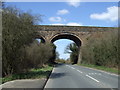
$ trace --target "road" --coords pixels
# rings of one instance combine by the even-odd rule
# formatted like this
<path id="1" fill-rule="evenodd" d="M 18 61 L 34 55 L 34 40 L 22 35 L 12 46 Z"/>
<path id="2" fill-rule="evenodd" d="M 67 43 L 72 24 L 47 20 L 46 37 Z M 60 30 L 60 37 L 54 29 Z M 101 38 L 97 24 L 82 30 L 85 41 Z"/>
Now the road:
<path id="1" fill-rule="evenodd" d="M 111 88 L 118 88 L 118 76 L 114 74 L 108 73 L 100 70 L 96 70 L 94 69 L 88 68 L 81 66 L 74 65 L 64 64 L 60 64 L 58 65 L 54 68 L 52 73 L 46 84 L 45 88 L 109 88 L 111 90 L 115 90 Z"/>

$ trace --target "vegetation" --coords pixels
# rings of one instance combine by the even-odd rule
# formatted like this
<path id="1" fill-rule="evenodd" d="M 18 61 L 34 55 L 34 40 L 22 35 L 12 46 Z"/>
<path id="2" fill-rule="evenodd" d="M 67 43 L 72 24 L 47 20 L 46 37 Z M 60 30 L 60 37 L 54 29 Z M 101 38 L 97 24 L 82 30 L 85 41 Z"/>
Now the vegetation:
<path id="1" fill-rule="evenodd" d="M 46 64 L 47 64 L 51 61 L 51 62 L 54 61 L 55 55 L 55 46 L 52 44 L 44 43 L 46 44 L 39 43 L 34 39 L 36 34 L 35 30 L 34 29 L 33 25 L 37 24 L 37 21 L 40 21 L 39 17 L 33 16 L 32 14 L 25 12 L 23 12 L 15 8 L 11 7 L 7 7 L 4 5 L 3 4 L 3 9 L 2 14 L 3 18 L 2 19 L 3 32 L 2 45 L 3 46 L 2 51 L 2 73 L 4 78 L 12 76 L 10 79 L 14 78 L 15 79 L 13 75 L 18 75 L 19 77 L 19 73 L 25 73 L 29 72 L 30 69 L 35 68 L 41 68 Z M 27 73 L 28 77 L 30 76 Z M 51 60 L 52 58 L 54 60 Z"/>
<path id="2" fill-rule="evenodd" d="M 118 68 L 119 61 L 118 58 L 118 39 L 117 30 L 113 31 L 110 31 L 98 33 L 96 32 L 94 36 L 94 34 L 89 38 L 87 38 L 87 41 L 86 46 L 85 44 L 82 48 L 82 63 L 89 64 L 97 65 L 99 66 L 103 66 L 111 68 Z"/>
<path id="3" fill-rule="evenodd" d="M 50 52 L 45 52 L 49 54 L 51 53 L 52 55 L 50 58 L 48 62 L 49 63 L 55 64 L 56 56 L 57 58 L 56 46 L 55 45 L 51 43 L 50 45 L 52 49 L 52 51 Z"/>
<path id="4" fill-rule="evenodd" d="M 118 53 L 118 45 L 120 42 L 118 42 L 118 33 L 117 35 L 118 31 L 116 30 L 112 31 L 100 32 L 97 32 L 90 37 L 87 38 L 87 43 L 83 46 L 81 47 L 82 55 L 82 62 L 80 63 L 83 63 L 79 65 L 81 65 L 89 67 L 96 68 L 101 70 L 108 71 L 114 73 L 120 73 L 118 70 L 118 67 L 120 62 L 118 58 L 118 57 L 120 53 Z"/>
<path id="5" fill-rule="evenodd" d="M 36 68 L 29 70 L 29 72 L 17 74 L 15 74 L 2 78 L 2 83 L 4 83 L 8 81 L 19 79 L 35 79 L 44 78 L 48 78 L 50 73 L 51 73 L 51 72 L 53 68 L 52 66 L 47 66 L 49 65 L 45 66 L 42 68 L 34 69 Z"/>
<path id="6" fill-rule="evenodd" d="M 79 48 L 75 43 L 73 43 L 69 44 L 66 48 L 65 53 L 70 53 L 70 59 L 71 63 L 76 64 L 78 60 Z"/>
<path id="7" fill-rule="evenodd" d="M 56 60 L 59 60 L 59 56 L 60 56 L 58 52 L 56 50 Z"/>
<path id="8" fill-rule="evenodd" d="M 58 59 L 54 62 L 59 63 L 66 63 L 66 60 L 62 59 Z"/>
<path id="9" fill-rule="evenodd" d="M 114 68 L 110 68 L 108 67 L 95 65 L 89 64 L 79 64 L 77 65 L 88 67 L 97 69 L 102 70 L 109 72 L 118 74 L 119 73 L 120 75 L 120 72 L 118 72 L 118 69 Z"/>
<path id="10" fill-rule="evenodd" d="M 31 45 L 27 46 L 23 49 L 22 48 L 23 53 L 22 51 L 23 60 L 22 58 L 23 62 L 20 63 L 22 63 L 22 67 L 25 67 L 25 69 L 30 68 L 37 68 L 45 66 L 43 65 L 49 63 L 51 58 L 55 56 L 54 55 L 53 52 L 54 48 L 52 44 L 44 43 L 42 43 L 38 44 L 40 43 L 36 40 L 37 41 L 34 41 Z"/>
<path id="11" fill-rule="evenodd" d="M 18 9 L 10 7 L 5 7 L 4 6 L 2 15 L 3 17 L 2 19 L 3 23 L 2 21 L 3 31 L 3 38 L 2 43 L 3 49 L 2 51 L 3 55 L 2 57 L 3 61 L 2 66 L 3 64 L 3 76 L 9 75 L 10 74 L 19 72 L 19 71 L 21 64 L 22 54 L 21 56 L 21 51 L 20 49 L 25 47 L 25 45 L 29 45 L 33 40 L 34 34 L 33 26 L 35 22 L 35 18 L 31 15 L 27 13 L 21 13 Z"/>

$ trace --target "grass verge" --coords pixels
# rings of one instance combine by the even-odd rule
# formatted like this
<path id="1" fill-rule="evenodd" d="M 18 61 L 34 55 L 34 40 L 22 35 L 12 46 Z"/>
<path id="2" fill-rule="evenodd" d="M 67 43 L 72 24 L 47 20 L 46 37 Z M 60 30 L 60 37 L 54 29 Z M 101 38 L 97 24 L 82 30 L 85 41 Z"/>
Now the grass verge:
<path id="1" fill-rule="evenodd" d="M 2 83 L 3 83 L 14 80 L 21 79 L 35 79 L 44 78 L 48 78 L 53 68 L 53 66 L 45 66 L 44 68 L 32 69 L 28 72 L 19 74 L 15 74 L 2 78 Z"/>
<path id="2" fill-rule="evenodd" d="M 114 68 L 109 68 L 104 66 L 100 66 L 88 64 L 76 64 L 78 65 L 88 67 L 101 70 L 105 71 L 116 74 L 120 74 L 120 71 L 118 69 Z M 118 73 L 118 71 L 119 71 L 119 72 Z"/>

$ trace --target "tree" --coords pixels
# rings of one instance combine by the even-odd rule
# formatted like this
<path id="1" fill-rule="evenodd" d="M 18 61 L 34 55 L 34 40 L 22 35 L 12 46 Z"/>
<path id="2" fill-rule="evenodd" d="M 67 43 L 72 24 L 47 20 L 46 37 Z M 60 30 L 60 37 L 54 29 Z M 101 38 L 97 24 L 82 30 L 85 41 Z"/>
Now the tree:
<path id="1" fill-rule="evenodd" d="M 25 46 L 28 45 L 33 42 L 34 39 L 33 38 L 35 37 L 35 33 L 33 25 L 36 24 L 36 23 L 38 19 L 35 19 L 39 17 L 36 17 L 30 14 L 25 12 L 21 12 L 21 11 L 15 8 L 11 7 L 6 7 L 4 3 L 4 7 L 2 13 L 2 24 L 3 28 L 2 37 L 3 35 L 2 42 L 2 47 L 3 45 L 2 52 L 2 58 L 3 76 L 6 75 L 8 75 L 14 73 L 20 72 L 21 70 L 20 65 L 21 67 L 22 62 L 21 62 L 23 58 L 21 51 L 22 51 L 21 48 L 24 49 Z"/>
<path id="2" fill-rule="evenodd" d="M 58 60 L 60 55 L 59 54 L 56 50 L 56 60 Z"/>
<path id="3" fill-rule="evenodd" d="M 73 64 L 76 64 L 78 60 L 79 49 L 77 45 L 75 44 L 77 43 L 73 43 L 69 44 L 66 48 L 65 53 L 70 53 L 70 59 Z"/>
<path id="4" fill-rule="evenodd" d="M 49 63 L 50 63 L 54 64 L 55 63 L 56 55 L 56 46 L 52 43 L 50 44 L 52 48 L 52 54 L 53 54 L 51 58 L 49 59 Z"/>

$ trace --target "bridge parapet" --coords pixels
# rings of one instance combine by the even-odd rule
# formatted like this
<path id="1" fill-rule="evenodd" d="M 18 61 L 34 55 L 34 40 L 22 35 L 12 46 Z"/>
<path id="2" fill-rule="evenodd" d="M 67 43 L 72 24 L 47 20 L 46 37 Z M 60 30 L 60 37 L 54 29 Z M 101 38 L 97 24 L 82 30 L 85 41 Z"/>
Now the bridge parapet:
<path id="1" fill-rule="evenodd" d="M 119 29 L 118 28 L 112 27 L 98 27 L 84 26 L 58 26 L 54 25 L 56 26 L 44 25 L 36 25 L 36 30 L 41 31 L 70 31 L 83 32 L 91 32 L 102 31 L 106 31 L 115 29 Z"/>

